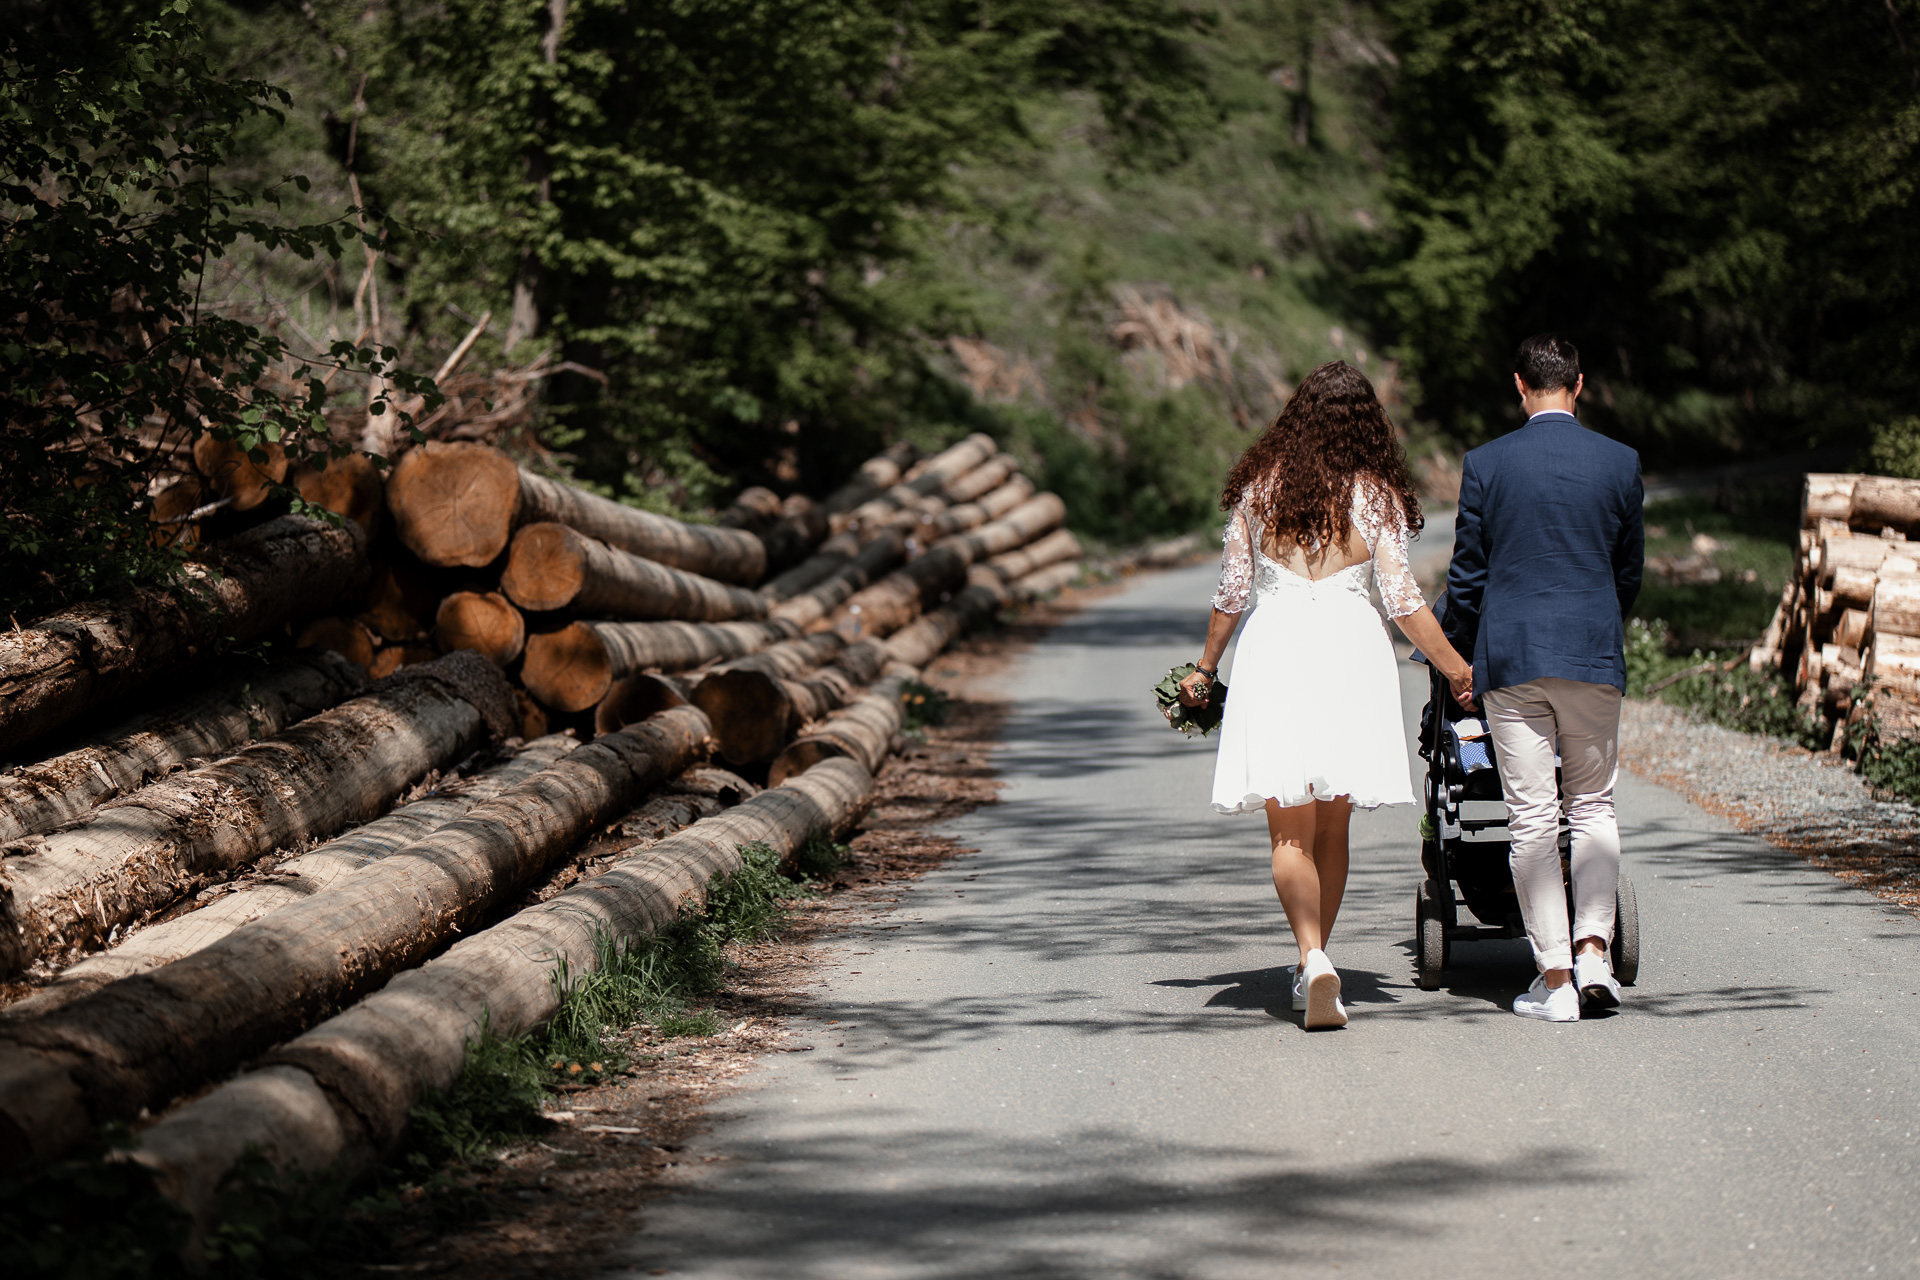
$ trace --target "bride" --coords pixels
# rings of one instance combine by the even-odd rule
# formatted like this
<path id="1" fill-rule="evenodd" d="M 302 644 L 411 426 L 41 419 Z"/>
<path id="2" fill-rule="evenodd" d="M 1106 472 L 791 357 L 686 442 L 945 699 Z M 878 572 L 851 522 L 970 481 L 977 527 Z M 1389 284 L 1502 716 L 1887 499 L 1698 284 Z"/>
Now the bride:
<path id="1" fill-rule="evenodd" d="M 1212 803 L 1222 813 L 1265 812 L 1272 843 L 1272 878 L 1300 952 L 1291 993 L 1308 1029 L 1346 1025 L 1338 973 L 1324 952 L 1347 882 L 1350 809 L 1413 803 L 1394 654 L 1384 625 L 1369 600 L 1370 582 L 1377 580 L 1386 610 L 1409 640 L 1433 661 L 1462 703 L 1472 700 L 1472 669 L 1447 640 L 1409 570 L 1408 539 L 1424 524 L 1404 457 L 1371 383 L 1357 370 L 1339 360 L 1316 368 L 1229 473 L 1221 506 L 1229 512 L 1222 571 L 1200 664 L 1180 685 L 1184 703 L 1203 704 L 1240 614 L 1252 600 L 1257 605 L 1241 636 L 1219 741 Z"/>

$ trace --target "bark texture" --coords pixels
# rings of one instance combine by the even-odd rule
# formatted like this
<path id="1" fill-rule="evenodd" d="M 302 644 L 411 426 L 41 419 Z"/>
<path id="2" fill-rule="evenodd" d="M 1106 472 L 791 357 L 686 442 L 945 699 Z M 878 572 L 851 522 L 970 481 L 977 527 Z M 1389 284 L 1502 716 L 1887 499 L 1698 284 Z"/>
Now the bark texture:
<path id="1" fill-rule="evenodd" d="M 908 469 L 918 461 L 920 451 L 908 442 L 902 441 L 894 444 L 862 465 L 854 477 L 828 497 L 822 505 L 830 517 L 841 517 L 899 481 Z"/>
<path id="2" fill-rule="evenodd" d="M 680 708 L 577 749 L 505 793 L 321 893 L 280 909 L 171 964 L 116 981 L 42 1017 L 0 1027 L 0 1165 L 59 1155 L 95 1124 L 157 1106 L 243 1063 L 430 956 L 456 934 L 474 929 L 594 828 L 632 808 L 649 790 L 692 765 L 705 748 L 705 718 L 692 708 Z"/>
<path id="3" fill-rule="evenodd" d="M 234 870 L 277 848 L 333 833 L 383 813 L 408 786 L 472 753 L 492 733 L 503 738 L 514 730 L 511 689 L 497 670 L 474 655 L 456 654 L 410 671 L 214 764 L 175 775 L 97 809 L 82 822 L 44 836 L 30 836 L 0 848 L 0 972 L 15 974 L 41 957 L 104 943 L 113 932 L 189 893 L 206 875 Z"/>
<path id="4" fill-rule="evenodd" d="M 524 617 L 506 597 L 496 592 L 456 592 L 442 601 L 437 612 L 434 633 L 436 643 L 443 652 L 470 650 L 503 667 L 519 657 L 524 648 L 526 632 Z"/>
<path id="5" fill-rule="evenodd" d="M 681 671 L 713 661 L 741 656 L 797 634 L 799 629 L 791 623 L 773 620 L 761 622 L 701 623 L 673 622 L 576 622 L 560 630 L 529 638 L 521 677 L 528 690 L 545 705 L 570 713 L 594 707 L 608 695 L 615 681 L 648 670 Z"/>
<path id="6" fill-rule="evenodd" d="M 553 735 L 533 741 L 513 755 L 468 777 L 454 777 L 432 787 L 427 794 L 306 853 L 276 864 L 263 881 L 238 886 L 195 911 L 139 931 L 115 948 L 77 962 L 32 996 L 0 1011 L 0 1024 L 43 1015 L 113 981 L 157 968 L 204 949 L 243 926 L 330 888 L 357 871 L 415 843 L 484 802 L 493 799 L 534 776 L 577 747 L 578 740 L 568 735 Z"/>
<path id="7" fill-rule="evenodd" d="M 597 734 L 613 732 L 675 706 L 687 705 L 691 699 L 692 686 L 682 679 L 669 675 L 645 673 L 626 677 L 614 684 L 607 695 L 595 708 L 595 730 Z"/>
<path id="8" fill-rule="evenodd" d="M 867 641 L 851 646 L 819 669 L 790 675 L 736 665 L 707 676 L 695 691 L 694 700 L 710 717 L 717 754 L 735 765 L 746 765 L 774 760 L 802 727 L 859 696 L 887 663 L 890 656 L 878 642 Z"/>
<path id="9" fill-rule="evenodd" d="M 975 528 L 1007 514 L 1033 495 L 1033 482 L 1024 476 L 1017 475 L 977 500 L 949 508 L 924 519 L 916 530 L 925 541 L 931 541 Z"/>
<path id="10" fill-rule="evenodd" d="M 991 557 L 986 565 L 1005 582 L 1011 582 L 1059 562 L 1079 559 L 1083 553 L 1077 538 L 1068 530 L 1060 529 L 1024 547 Z"/>
<path id="11" fill-rule="evenodd" d="M 788 745 L 769 765 L 768 786 L 776 786 L 828 759 L 846 757 L 854 760 L 870 773 L 876 774 L 892 750 L 892 742 L 903 726 L 902 690 L 906 682 L 918 673 L 898 662 L 890 664 L 887 676 L 873 685 L 863 696 L 853 700 Z"/>
<path id="12" fill-rule="evenodd" d="M 258 738 L 269 737 L 355 694 L 366 683 L 360 670 L 333 653 L 320 653 L 301 658 L 280 669 L 256 670 L 234 677 L 207 693 L 197 693 L 111 727 L 92 742 L 0 776 L 0 845 L 74 821 L 103 802 L 143 786 L 195 758 L 216 758 Z"/>
<path id="13" fill-rule="evenodd" d="M 851 562 L 861 549 L 862 544 L 857 534 L 849 531 L 836 534 L 824 542 L 804 561 L 762 584 L 758 589 L 758 594 L 775 603 L 787 600 L 829 579 Z"/>
<path id="14" fill-rule="evenodd" d="M 1081 566 L 1077 560 L 1070 562 L 1062 562 L 1043 568 L 1016 580 L 1008 586 L 1008 593 L 1015 602 L 1027 603 L 1055 594 L 1075 581 L 1080 574 Z"/>
<path id="15" fill-rule="evenodd" d="M 270 521 L 201 553 L 200 562 L 190 568 L 200 601 L 189 600 L 184 591 L 145 590 L 75 606 L 26 628 L 0 634 L 0 740 L 15 747 L 134 690 L 169 667 L 227 640 L 246 644 L 278 626 L 330 612 L 341 598 L 359 590 L 366 581 L 365 534 L 355 524 L 338 527 L 291 515 Z"/>
<path id="16" fill-rule="evenodd" d="M 946 604 L 919 617 L 888 639 L 886 648 L 890 658 L 915 668 L 923 667 L 957 637 L 989 618 L 1008 603 L 1008 593 L 1003 586 L 986 578 L 977 578 Z"/>
<path id="17" fill-rule="evenodd" d="M 923 498 L 940 494 L 948 485 L 994 456 L 998 448 L 990 437 L 977 433 L 941 452 L 914 465 L 897 484 L 884 488 L 848 513 L 851 524 L 864 527 L 884 523 L 896 513 Z"/>
<path id="18" fill-rule="evenodd" d="M 569 610 L 594 617 L 723 621 L 766 617 L 767 601 L 756 593 L 612 548 L 559 523 L 538 523 L 525 526 L 513 538 L 501 589 L 523 608 L 535 611 Z"/>
<path id="19" fill-rule="evenodd" d="M 1027 500 L 1003 516 L 970 532 L 956 536 L 948 542 L 966 548 L 970 563 L 1015 550 L 1032 542 L 1062 525 L 1065 519 L 1065 504 L 1056 494 L 1044 493 Z"/>
<path id="20" fill-rule="evenodd" d="M 927 605 L 935 604 L 964 583 L 971 558 L 966 547 L 950 542 L 937 546 L 885 578 L 853 595 L 836 615 L 831 626 L 850 642 L 871 637 L 883 637 L 907 624 Z"/>
<path id="21" fill-rule="evenodd" d="M 409 1110 L 429 1089 L 444 1090 L 459 1076 L 467 1045 L 484 1025 L 500 1035 L 518 1035 L 550 1017 L 558 1004 L 551 977 L 562 956 L 573 973 L 592 970 L 596 937 L 639 938 L 672 918 L 684 902 L 701 898 L 713 876 L 739 868 L 741 844 L 764 841 L 789 859 L 812 836 L 847 831 L 871 803 L 872 777 L 853 760 L 834 760 L 653 844 L 605 872 L 470 939 L 272 1053 L 266 1063 L 173 1113 L 146 1132 L 137 1158 L 156 1170 L 164 1191 L 206 1225 L 221 1177 L 250 1148 L 282 1169 L 355 1169 L 391 1149 L 403 1133 Z"/>
<path id="22" fill-rule="evenodd" d="M 789 621 L 803 628 L 811 626 L 830 615 L 859 591 L 888 571 L 906 556 L 906 540 L 898 530 L 889 529 L 881 532 L 849 560 L 820 583 L 773 606 L 769 616 Z"/>
<path id="23" fill-rule="evenodd" d="M 562 524 L 603 543 L 665 565 L 729 583 L 753 584 L 765 574 L 766 551 L 758 538 L 742 530 L 689 524 L 633 508 L 521 469 L 520 476 L 520 519 L 521 523 L 552 522 Z"/>

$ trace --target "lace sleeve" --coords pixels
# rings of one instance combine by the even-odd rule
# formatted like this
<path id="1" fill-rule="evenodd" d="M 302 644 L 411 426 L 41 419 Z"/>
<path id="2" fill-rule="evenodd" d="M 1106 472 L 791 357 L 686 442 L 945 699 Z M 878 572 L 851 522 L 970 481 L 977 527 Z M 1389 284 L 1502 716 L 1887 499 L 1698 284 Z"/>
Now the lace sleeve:
<path id="1" fill-rule="evenodd" d="M 1397 504 L 1390 495 L 1373 486 L 1355 486 L 1353 517 L 1355 526 L 1359 529 L 1373 559 L 1375 579 L 1388 615 L 1396 619 L 1413 614 L 1426 605 L 1423 594 L 1411 571 L 1408 531 Z"/>
<path id="2" fill-rule="evenodd" d="M 1212 599 L 1213 607 L 1225 613 L 1239 613 L 1246 609 L 1252 592 L 1254 567 L 1252 547 L 1245 510 L 1244 506 L 1235 509 L 1229 517 L 1223 537 L 1222 571 L 1218 587 Z"/>

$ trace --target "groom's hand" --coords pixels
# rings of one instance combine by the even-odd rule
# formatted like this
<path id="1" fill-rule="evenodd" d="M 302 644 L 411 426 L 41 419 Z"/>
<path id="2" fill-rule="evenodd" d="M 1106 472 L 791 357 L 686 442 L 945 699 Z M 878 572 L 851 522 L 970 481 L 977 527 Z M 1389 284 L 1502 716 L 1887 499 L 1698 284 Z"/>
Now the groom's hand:
<path id="1" fill-rule="evenodd" d="M 1456 700 L 1464 709 L 1472 710 L 1475 704 L 1472 668 L 1467 668 L 1464 672 L 1448 677 L 1452 693 Z"/>

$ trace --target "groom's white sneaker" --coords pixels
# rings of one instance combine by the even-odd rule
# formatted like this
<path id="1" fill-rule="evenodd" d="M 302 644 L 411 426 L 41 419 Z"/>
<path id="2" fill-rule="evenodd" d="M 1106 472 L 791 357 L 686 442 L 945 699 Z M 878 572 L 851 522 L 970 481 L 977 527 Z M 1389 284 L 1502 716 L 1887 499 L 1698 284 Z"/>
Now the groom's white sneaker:
<path id="1" fill-rule="evenodd" d="M 1305 1012 L 1308 1006 L 1308 1000 L 1304 969 L 1297 965 L 1287 968 L 1291 976 L 1292 1011 L 1297 1012 Z"/>
<path id="2" fill-rule="evenodd" d="M 1309 952 L 1303 972 L 1306 1000 L 1304 1024 L 1305 1029 L 1338 1028 L 1347 1026 L 1348 1018 L 1340 997 L 1341 983 L 1339 975 L 1323 951 L 1316 949 Z"/>
<path id="3" fill-rule="evenodd" d="M 1575 956 L 1573 985 L 1578 989 L 1584 1003 L 1593 1007 L 1611 1009 L 1619 1006 L 1621 1002 L 1620 985 L 1614 976 L 1606 956 L 1585 953 Z"/>
<path id="4" fill-rule="evenodd" d="M 1580 997 L 1577 983 L 1571 981 L 1556 988 L 1548 988 L 1545 977 L 1541 974 L 1527 991 L 1514 999 L 1512 1006 L 1513 1012 L 1523 1017 L 1556 1022 L 1568 1022 L 1580 1020 Z"/>

